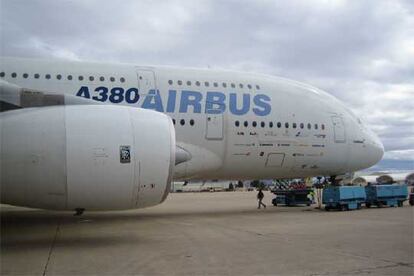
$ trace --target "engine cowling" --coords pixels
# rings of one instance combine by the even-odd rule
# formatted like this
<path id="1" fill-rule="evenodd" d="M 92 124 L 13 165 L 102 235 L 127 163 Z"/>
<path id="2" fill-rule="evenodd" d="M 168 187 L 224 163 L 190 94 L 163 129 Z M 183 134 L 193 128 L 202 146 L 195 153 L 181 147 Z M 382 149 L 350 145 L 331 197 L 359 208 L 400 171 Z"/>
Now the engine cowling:
<path id="1" fill-rule="evenodd" d="M 118 106 L 90 105 L 76 105 L 23 109 L 5 112 L 0 115 L 0 164 L 1 173 L 0 177 L 1 203 L 39 208 L 62 210 L 84 209 L 89 210 L 116 210 L 149 207 L 163 202 L 169 192 L 172 179 L 175 159 L 175 130 L 170 118 L 162 113 L 144 109 Z"/>

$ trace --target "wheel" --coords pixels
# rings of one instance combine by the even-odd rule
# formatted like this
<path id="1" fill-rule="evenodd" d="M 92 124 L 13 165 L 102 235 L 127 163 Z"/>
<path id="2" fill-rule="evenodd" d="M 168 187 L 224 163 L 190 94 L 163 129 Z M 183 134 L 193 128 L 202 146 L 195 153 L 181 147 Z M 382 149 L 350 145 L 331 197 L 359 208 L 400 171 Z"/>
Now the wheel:
<path id="1" fill-rule="evenodd" d="M 403 207 L 403 201 L 398 201 L 398 207 Z"/>
<path id="2" fill-rule="evenodd" d="M 347 211 L 348 209 L 348 205 L 344 204 L 342 205 L 341 206 L 340 210 L 343 211 Z"/>
<path id="3" fill-rule="evenodd" d="M 330 211 L 330 207 L 329 206 L 325 206 L 325 210 L 328 211 Z"/>
<path id="4" fill-rule="evenodd" d="M 372 207 L 371 206 L 371 203 L 367 203 L 364 205 L 368 208 Z"/>
<path id="5" fill-rule="evenodd" d="M 414 200 L 410 200 L 409 203 L 412 207 L 414 204 Z"/>
<path id="6" fill-rule="evenodd" d="M 357 209 L 361 209 L 361 203 L 358 203 L 357 205 Z"/>
<path id="7" fill-rule="evenodd" d="M 378 202 L 377 205 L 378 208 L 382 208 L 383 207 L 383 203 L 382 202 Z"/>

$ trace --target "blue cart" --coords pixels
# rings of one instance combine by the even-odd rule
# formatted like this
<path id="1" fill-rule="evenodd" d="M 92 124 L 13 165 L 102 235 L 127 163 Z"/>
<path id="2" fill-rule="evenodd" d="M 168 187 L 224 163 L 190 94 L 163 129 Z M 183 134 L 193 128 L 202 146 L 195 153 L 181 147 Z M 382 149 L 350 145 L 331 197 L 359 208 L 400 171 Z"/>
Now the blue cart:
<path id="1" fill-rule="evenodd" d="M 344 211 L 349 210 L 360 209 L 362 204 L 366 199 L 366 193 L 364 187 L 356 186 L 331 186 L 323 189 L 323 194 L 322 201 L 325 206 L 325 210 L 330 211 L 328 210 L 335 209 Z"/>
<path id="2" fill-rule="evenodd" d="M 373 204 L 379 207 L 388 206 L 393 206 L 393 207 L 397 206 L 402 207 L 404 202 L 407 198 L 408 194 L 407 185 L 396 185 L 388 184 L 386 185 L 378 185 L 366 186 L 365 188 L 367 196 L 366 205 L 369 209 Z"/>

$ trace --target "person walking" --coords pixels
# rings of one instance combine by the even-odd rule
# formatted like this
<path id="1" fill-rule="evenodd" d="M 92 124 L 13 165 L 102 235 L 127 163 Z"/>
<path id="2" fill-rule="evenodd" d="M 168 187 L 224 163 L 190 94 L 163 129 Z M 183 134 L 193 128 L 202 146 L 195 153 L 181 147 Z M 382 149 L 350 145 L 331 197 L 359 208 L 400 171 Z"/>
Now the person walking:
<path id="1" fill-rule="evenodd" d="M 260 187 L 258 194 L 257 193 L 258 205 L 258 209 L 262 208 L 261 207 L 262 205 L 265 209 L 266 207 L 266 206 L 262 201 L 264 197 L 264 195 L 261 188 Z"/>

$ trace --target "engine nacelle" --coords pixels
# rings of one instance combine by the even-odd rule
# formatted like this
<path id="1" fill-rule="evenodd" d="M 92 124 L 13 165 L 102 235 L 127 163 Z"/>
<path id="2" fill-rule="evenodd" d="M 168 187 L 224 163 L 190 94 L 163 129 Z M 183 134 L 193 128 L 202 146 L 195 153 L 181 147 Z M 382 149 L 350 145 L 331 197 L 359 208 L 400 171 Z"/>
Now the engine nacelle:
<path id="1" fill-rule="evenodd" d="M 159 112 L 137 108 L 103 105 L 75 105 L 64 106 L 22 109 L 0 113 L 0 173 L 1 203 L 39 208 L 61 210 L 72 210 L 78 208 L 89 210 L 115 210 L 147 207 L 159 204 L 165 199 L 169 192 L 172 179 L 175 159 L 175 130 L 170 118 Z"/>

